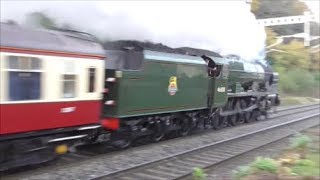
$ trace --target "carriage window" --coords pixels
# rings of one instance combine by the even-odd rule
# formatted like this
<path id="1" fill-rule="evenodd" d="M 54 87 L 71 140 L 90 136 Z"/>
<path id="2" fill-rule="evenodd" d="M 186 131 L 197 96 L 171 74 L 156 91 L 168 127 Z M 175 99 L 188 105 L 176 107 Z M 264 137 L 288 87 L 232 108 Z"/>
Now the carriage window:
<path id="1" fill-rule="evenodd" d="M 76 97 L 76 84 L 77 78 L 75 70 L 75 63 L 72 61 L 65 61 L 64 64 L 64 73 L 62 76 L 62 97 L 65 98 L 72 98 Z"/>
<path id="2" fill-rule="evenodd" d="M 88 88 L 88 92 L 94 92 L 95 90 L 95 77 L 96 69 L 94 68 L 89 68 L 88 71 L 89 83 L 87 84 L 89 84 Z"/>
<path id="3" fill-rule="evenodd" d="M 74 75 L 63 75 L 63 97 L 66 98 L 71 98 L 75 97 L 75 90 L 76 80 L 76 76 Z"/>
<path id="4" fill-rule="evenodd" d="M 15 101 L 24 100 L 33 100 L 40 99 L 41 91 L 41 65 L 42 61 L 40 59 L 31 57 L 9 56 L 7 60 L 8 81 L 9 93 L 9 100 Z"/>

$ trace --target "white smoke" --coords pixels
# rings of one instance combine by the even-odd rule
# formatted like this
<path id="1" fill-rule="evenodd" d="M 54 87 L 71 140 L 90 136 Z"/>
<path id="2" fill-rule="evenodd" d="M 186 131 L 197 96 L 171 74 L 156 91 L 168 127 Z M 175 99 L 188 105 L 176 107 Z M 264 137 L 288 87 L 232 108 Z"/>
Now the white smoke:
<path id="1" fill-rule="evenodd" d="M 264 49 L 266 35 L 263 27 L 258 25 L 254 16 L 250 11 L 250 6 L 243 1 L 235 0 L 237 1 L 69 1 L 65 2 L 53 1 L 1 1 L 1 20 L 14 19 L 23 23 L 25 14 L 34 11 L 43 11 L 57 20 L 59 24 L 66 23 L 70 24 L 84 31 L 87 31 L 95 34 L 102 38 L 110 40 L 131 40 L 149 41 L 157 43 L 162 43 L 171 47 L 189 47 L 200 48 L 217 51 L 223 54 L 235 54 L 248 59 L 259 57 Z"/>

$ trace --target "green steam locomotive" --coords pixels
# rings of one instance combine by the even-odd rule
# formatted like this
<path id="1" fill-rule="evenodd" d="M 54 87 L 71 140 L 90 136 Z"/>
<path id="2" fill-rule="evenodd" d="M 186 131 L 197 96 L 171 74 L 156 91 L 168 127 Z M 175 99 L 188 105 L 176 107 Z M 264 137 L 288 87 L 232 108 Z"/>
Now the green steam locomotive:
<path id="1" fill-rule="evenodd" d="M 273 72 L 270 66 L 259 61 L 252 62 L 246 61 L 236 56 L 223 57 L 217 53 L 205 50 L 189 48 L 170 48 L 161 44 L 155 44 L 132 41 L 115 41 L 103 45 L 106 50 L 105 89 L 103 111 L 102 116 L 110 122 L 115 121 L 120 123 L 120 128 L 111 134 L 111 141 L 118 147 L 127 147 L 135 139 L 144 135 L 155 141 L 160 141 L 163 137 L 172 132 L 182 136 L 186 135 L 196 128 L 210 128 L 219 129 L 227 126 L 257 120 L 262 115 L 266 115 L 271 108 L 280 104 L 280 100 L 277 91 L 278 74 Z"/>

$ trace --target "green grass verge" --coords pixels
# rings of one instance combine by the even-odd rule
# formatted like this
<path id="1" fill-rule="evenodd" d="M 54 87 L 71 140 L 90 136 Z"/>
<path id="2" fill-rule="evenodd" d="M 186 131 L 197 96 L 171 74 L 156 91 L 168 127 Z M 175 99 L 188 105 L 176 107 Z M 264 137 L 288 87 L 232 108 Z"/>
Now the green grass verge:
<path id="1" fill-rule="evenodd" d="M 315 152 L 313 153 L 312 153 L 307 156 L 307 160 L 309 160 L 310 161 L 305 161 L 305 163 L 298 163 L 291 167 L 293 173 L 299 176 L 313 176 L 320 177 L 320 170 L 319 172 L 320 166 L 320 157 L 319 152 Z"/>
<path id="2" fill-rule="evenodd" d="M 295 105 L 299 105 L 315 103 L 320 103 L 320 99 L 313 98 L 309 97 L 300 97 L 286 96 L 282 97 L 281 95 L 281 105 L 286 106 Z"/>
<path id="3" fill-rule="evenodd" d="M 296 134 L 290 141 L 290 145 L 288 149 L 282 152 L 280 156 L 274 159 L 270 158 L 260 157 L 256 158 L 253 162 L 246 166 L 241 166 L 233 171 L 233 179 L 240 180 L 255 180 L 268 178 L 273 179 L 285 180 L 290 179 L 294 180 L 299 179 L 299 180 L 308 179 L 312 180 L 320 176 L 320 156 L 319 139 L 319 135 L 313 135 L 309 136 L 301 134 Z M 311 140 L 315 137 L 315 141 Z"/>

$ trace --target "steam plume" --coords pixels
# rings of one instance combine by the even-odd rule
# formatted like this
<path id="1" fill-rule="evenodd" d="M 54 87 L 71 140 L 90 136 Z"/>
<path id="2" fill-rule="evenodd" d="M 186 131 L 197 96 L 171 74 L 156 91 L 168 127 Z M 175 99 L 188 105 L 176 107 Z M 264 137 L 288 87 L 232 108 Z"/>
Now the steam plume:
<path id="1" fill-rule="evenodd" d="M 235 1 L 89 1 L 70 1 L 66 2 L 54 1 L 1 1 L 1 20 L 13 19 L 23 23 L 25 14 L 36 11 L 43 11 L 57 20 L 59 24 L 67 23 L 82 30 L 93 33 L 101 38 L 112 40 L 122 40 L 126 39 L 155 42 L 164 44 L 173 47 L 189 47 L 200 48 L 217 51 L 223 54 L 235 54 L 248 59 L 259 57 L 264 48 L 266 35 L 263 28 L 257 24 L 254 16 L 250 11 L 249 5 L 242 1 L 237 0 Z"/>

